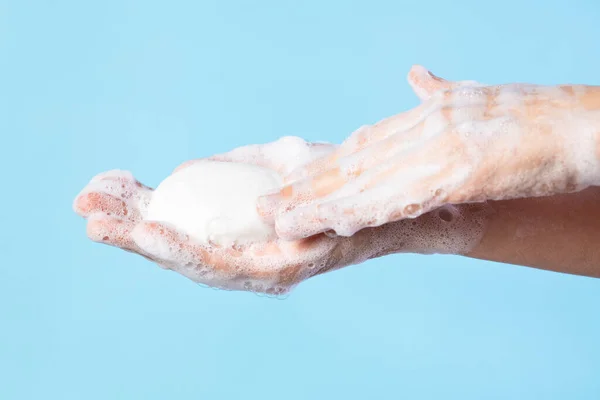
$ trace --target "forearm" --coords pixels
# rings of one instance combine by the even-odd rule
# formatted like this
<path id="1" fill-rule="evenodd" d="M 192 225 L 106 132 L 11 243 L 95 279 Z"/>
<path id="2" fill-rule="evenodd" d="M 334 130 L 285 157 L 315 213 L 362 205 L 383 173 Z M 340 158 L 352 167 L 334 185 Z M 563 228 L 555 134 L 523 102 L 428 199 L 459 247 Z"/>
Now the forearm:
<path id="1" fill-rule="evenodd" d="M 465 256 L 481 259 L 587 276 L 600 277 L 600 187 L 593 187 L 580 192 L 549 197 L 531 198 L 493 202 L 489 203 L 493 211 L 488 217 L 487 225 L 480 243 Z"/>
<path id="2" fill-rule="evenodd" d="M 492 210 L 487 219 L 487 226 L 481 241 L 474 249 L 465 255 L 470 257 L 581 275 L 600 277 L 600 187 L 591 187 L 579 192 L 547 197 L 525 198 L 513 200 L 488 202 Z M 577 128 L 592 135 L 595 149 L 589 154 L 583 148 L 579 159 L 581 168 L 589 171 L 576 171 L 576 175 L 587 173 L 596 176 L 598 172 L 588 166 L 596 165 L 600 159 L 600 86 L 562 86 L 564 91 L 576 97 L 575 106 L 570 109 L 571 117 L 580 122 Z M 585 141 L 585 134 L 578 145 L 586 147 L 592 144 Z M 587 182 L 598 182 L 588 177 Z M 576 138 L 578 132 L 572 132 Z"/>

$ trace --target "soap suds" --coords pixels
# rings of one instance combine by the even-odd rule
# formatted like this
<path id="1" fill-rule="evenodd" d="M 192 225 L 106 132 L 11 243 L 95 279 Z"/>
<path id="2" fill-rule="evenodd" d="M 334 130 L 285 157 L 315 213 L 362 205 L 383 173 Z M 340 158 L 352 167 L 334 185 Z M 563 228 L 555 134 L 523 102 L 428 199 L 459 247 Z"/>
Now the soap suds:
<path id="1" fill-rule="evenodd" d="M 393 253 L 450 254 L 465 254 L 479 242 L 485 230 L 488 212 L 485 204 L 446 206 L 415 219 L 411 218 L 373 228 L 361 230 L 351 237 L 338 236 L 331 231 L 303 241 L 286 241 L 277 238 L 271 226 L 263 222 L 256 210 L 256 198 L 279 187 L 283 176 L 317 158 L 328 155 L 335 147 L 331 145 L 307 143 L 299 138 L 284 138 L 266 145 L 250 145 L 207 160 L 195 160 L 164 180 L 154 192 L 137 181 L 130 172 L 112 171 L 98 175 L 84 189 L 75 201 L 75 211 L 89 219 L 93 240 L 131 250 L 146 256 L 164 268 L 172 270 L 198 283 L 221 289 L 251 291 L 276 295 L 288 293 L 299 283 L 315 275 Z M 366 212 L 364 223 L 374 223 Z M 122 218 L 127 223 L 113 224 Z M 103 200 L 89 201 L 89 196 Z M 111 229 L 96 229 L 100 225 Z"/>
<path id="2" fill-rule="evenodd" d="M 276 237 L 273 227 L 263 221 L 255 208 L 258 197 L 281 186 L 281 179 L 278 174 L 270 169 L 249 164 L 206 160 L 197 162 L 192 165 L 169 176 L 155 190 L 147 210 L 146 220 L 164 222 L 191 236 L 199 244 L 215 244 L 219 246 L 246 245 L 250 243 L 267 241 Z"/>

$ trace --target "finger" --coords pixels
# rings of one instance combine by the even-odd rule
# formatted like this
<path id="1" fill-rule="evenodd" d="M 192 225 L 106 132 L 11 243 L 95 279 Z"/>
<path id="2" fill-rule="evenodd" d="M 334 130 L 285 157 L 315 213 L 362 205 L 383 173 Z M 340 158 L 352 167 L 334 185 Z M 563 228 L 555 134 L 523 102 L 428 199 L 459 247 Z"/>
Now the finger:
<path id="1" fill-rule="evenodd" d="M 280 279 L 280 271 L 285 270 L 290 275 L 292 271 L 285 264 L 278 268 L 283 262 L 279 248 L 271 248 L 264 256 L 264 261 L 253 257 L 254 252 L 247 249 L 241 251 L 231 248 L 225 249 L 205 246 L 195 242 L 187 235 L 166 224 L 150 221 L 146 221 L 137 225 L 132 234 L 133 239 L 138 247 L 152 256 L 164 260 L 162 264 L 194 281 L 225 289 L 265 291 L 268 287 L 274 287 Z M 271 268 L 264 268 L 267 264 Z"/>
<path id="2" fill-rule="evenodd" d="M 440 91 L 451 90 L 463 86 L 476 86 L 481 85 L 477 82 L 473 81 L 449 81 L 434 75 L 431 71 L 420 65 L 414 65 L 410 70 L 407 77 L 408 82 L 417 96 L 423 101 L 428 100 L 435 93 Z"/>
<path id="3" fill-rule="evenodd" d="M 164 223 L 152 221 L 143 221 L 137 224 L 131 235 L 133 240 L 139 248 L 164 260 L 185 264 L 190 263 L 196 264 L 205 263 L 210 260 L 208 253 L 204 250 L 195 249 L 190 242 L 189 236 Z"/>
<path id="4" fill-rule="evenodd" d="M 276 222 L 277 234 L 283 239 L 293 241 L 319 234 L 328 231 L 333 231 L 340 236 L 348 237 L 365 228 L 376 227 L 388 222 L 389 214 L 388 208 L 378 202 L 374 204 L 370 195 L 381 188 L 371 189 L 368 194 L 360 193 L 355 196 L 345 197 L 337 200 L 321 202 L 297 209 L 287 214 L 282 215 Z M 411 208 L 407 211 L 415 212 L 420 210 Z M 404 201 L 398 196 L 393 197 L 399 201 Z"/>
<path id="5" fill-rule="evenodd" d="M 413 65 L 408 74 L 407 79 L 415 94 L 422 100 L 427 100 L 436 92 L 442 90 L 449 90 L 454 87 L 455 83 L 436 76 L 426 68 L 420 65 Z"/>
<path id="6" fill-rule="evenodd" d="M 442 106 L 443 102 L 449 100 L 451 96 L 451 90 L 459 86 L 477 85 L 476 81 L 465 81 L 453 82 L 437 77 L 420 65 L 414 65 L 408 75 L 408 81 L 423 101 L 430 100 L 409 111 L 392 116 L 381 121 L 372 126 L 362 126 L 353 132 L 346 141 L 332 153 L 327 156 L 318 159 L 293 171 L 285 180 L 286 183 L 306 178 L 308 176 L 314 175 L 327 169 L 331 169 L 331 165 L 341 158 L 357 152 L 398 132 L 409 129 L 420 122 L 431 113 Z M 432 97 L 434 93 L 448 91 L 436 99 Z"/>
<path id="7" fill-rule="evenodd" d="M 276 220 L 277 235 L 286 240 L 296 240 L 330 230 L 342 236 L 349 236 L 366 227 L 373 227 L 404 218 L 418 216 L 428 208 L 431 201 L 445 200 L 448 192 L 443 185 L 447 180 L 447 173 L 439 164 L 418 162 L 412 156 L 401 163 L 394 159 L 390 160 L 365 174 L 327 197 L 280 214 Z M 462 176 L 469 171 L 456 169 L 452 173 Z"/>
<path id="8" fill-rule="evenodd" d="M 220 252 L 215 248 L 208 247 L 195 242 L 186 234 L 167 224 L 154 221 L 141 221 L 132 232 L 131 236 L 136 246 L 153 258 L 161 260 L 160 264 L 181 274 L 196 282 L 204 283 L 213 286 L 222 287 L 230 277 L 228 265 L 223 259 L 224 252 Z"/>
<path id="9" fill-rule="evenodd" d="M 300 180 L 333 168 L 335 163 L 342 158 L 360 151 L 395 134 L 412 129 L 441 107 L 446 97 L 440 96 L 418 106 L 406 112 L 382 120 L 371 126 L 363 126 L 356 130 L 337 148 L 330 154 L 298 168 L 290 176 L 286 181 L 291 183 L 295 180 Z"/>
<path id="10" fill-rule="evenodd" d="M 339 239 L 333 239 L 323 235 L 315 235 L 302 240 L 273 243 L 269 243 L 252 250 L 253 255 L 257 256 L 254 263 L 256 267 L 252 272 L 250 277 L 259 281 L 275 283 L 277 290 L 289 291 L 295 285 L 313 275 L 324 268 L 338 263 L 341 257 L 336 250 L 339 244 Z"/>
<path id="11" fill-rule="evenodd" d="M 328 167 L 314 175 L 286 185 L 280 191 L 259 198 L 259 210 L 277 210 L 281 213 L 287 213 L 295 208 L 313 201 L 323 199 L 338 191 L 338 197 L 344 192 L 343 188 L 353 181 L 348 190 L 358 192 L 378 184 L 390 174 L 396 174 L 407 169 L 414 177 L 418 177 L 423 173 L 429 174 L 434 167 L 449 164 L 453 154 L 458 152 L 464 137 L 479 124 L 487 123 L 489 119 L 494 118 L 494 114 L 487 111 L 486 105 L 490 96 L 487 90 L 476 89 L 464 89 L 466 98 L 458 113 L 444 108 L 431 113 L 425 121 L 404 132 L 389 137 L 346 157 L 331 161 Z M 361 178 L 366 172 L 371 172 L 366 182 L 361 182 Z M 439 135 L 443 135 L 443 140 L 435 140 Z M 383 166 L 381 171 L 374 170 L 379 166 Z"/>
<path id="12" fill-rule="evenodd" d="M 114 215 L 126 217 L 132 220 L 139 219 L 139 210 L 142 203 L 147 203 L 152 193 L 152 189 L 135 180 L 128 171 L 113 170 L 95 176 L 76 197 L 73 204 L 74 211 L 81 216 L 86 217 L 93 213 L 102 212 L 108 215 Z"/>
<path id="13" fill-rule="evenodd" d="M 286 184 L 296 180 L 299 178 L 294 176 L 294 172 L 307 165 L 318 165 L 328 159 L 328 157 L 341 147 L 339 145 L 324 143 L 309 143 L 310 154 L 306 159 L 298 160 L 289 166 L 287 172 L 284 176 L 283 182 Z"/>
<path id="14" fill-rule="evenodd" d="M 133 222 L 118 218 L 95 214 L 88 219 L 87 228 L 87 235 L 92 241 L 109 245 L 121 248 L 125 250 L 137 252 L 139 249 L 135 244 L 130 235 L 135 226 Z"/>
<path id="15" fill-rule="evenodd" d="M 79 195 L 75 200 L 73 206 L 74 211 L 79 215 L 85 218 L 89 217 L 91 215 L 100 213 L 105 215 L 131 219 L 136 217 L 136 212 L 129 209 L 128 205 L 123 199 L 119 199 L 110 194 L 99 192 L 90 192 Z"/>
<path id="16" fill-rule="evenodd" d="M 425 124 L 420 124 L 403 133 L 401 138 L 390 137 L 362 150 L 340 159 L 332 161 L 328 169 L 322 170 L 316 174 L 287 185 L 277 192 L 258 198 L 259 211 L 280 209 L 284 212 L 288 212 L 300 205 L 324 198 L 339 190 L 351 181 L 355 181 L 366 172 L 374 168 L 378 165 L 384 164 L 390 159 L 409 151 L 422 144 L 421 142 L 425 139 L 424 132 Z M 428 131 L 425 135 L 432 135 L 438 128 Z M 356 186 L 356 190 L 362 189 Z"/>
<path id="17" fill-rule="evenodd" d="M 360 152 L 366 149 L 375 147 L 383 142 L 385 146 L 378 151 L 383 151 L 387 148 L 396 148 L 400 142 L 414 140 L 420 138 L 424 140 L 447 129 L 452 125 L 457 125 L 471 121 L 488 120 L 497 117 L 498 113 L 489 111 L 494 107 L 497 90 L 479 87 L 460 87 L 460 89 L 449 90 L 439 92 L 426 102 L 410 111 L 386 119 L 371 127 L 365 126 L 356 131 L 337 149 L 330 156 L 310 164 L 294 173 L 293 177 L 299 180 L 326 170 L 334 168 L 336 163 L 341 159 Z"/>
<path id="18" fill-rule="evenodd" d="M 333 215 L 322 212 L 324 207 L 329 207 L 330 202 L 318 202 L 306 206 L 300 207 L 288 213 L 281 215 L 276 221 L 275 228 L 279 237 L 288 241 L 295 241 L 303 239 L 329 231 L 333 231 L 340 236 L 342 231 L 339 232 L 333 228 L 336 224 Z M 343 215 L 344 221 L 355 226 L 355 215 L 353 214 Z"/>
<path id="19" fill-rule="evenodd" d="M 131 235 L 136 226 L 135 222 L 113 217 L 109 217 L 99 214 L 94 214 L 88 218 L 87 231 L 87 235 L 92 241 L 108 245 L 119 248 L 123 250 L 135 253 L 163 267 L 167 267 L 168 263 L 155 256 L 149 254 L 137 246 Z"/>
<path id="20" fill-rule="evenodd" d="M 343 146 L 332 146 L 331 151 L 324 154 L 319 157 L 315 157 L 312 161 L 304 165 L 299 166 L 293 170 L 285 177 L 284 182 L 286 184 L 303 179 L 309 176 L 315 175 L 325 170 L 330 169 L 332 164 L 345 155 L 352 153 L 350 145 Z M 370 132 L 371 127 L 366 125 L 360 127 L 352 133 L 345 143 L 349 141 L 353 137 L 361 134 L 361 140 L 365 140 L 369 137 L 368 132 Z"/>

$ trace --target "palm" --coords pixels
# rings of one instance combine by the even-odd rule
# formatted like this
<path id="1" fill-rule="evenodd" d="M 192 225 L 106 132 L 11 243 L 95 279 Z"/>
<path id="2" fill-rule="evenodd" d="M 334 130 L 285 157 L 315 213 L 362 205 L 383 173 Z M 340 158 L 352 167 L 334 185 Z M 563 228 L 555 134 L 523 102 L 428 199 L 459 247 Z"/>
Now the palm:
<path id="1" fill-rule="evenodd" d="M 74 206 L 76 212 L 88 220 L 87 229 L 88 236 L 94 241 L 118 247 L 141 255 L 151 260 L 164 268 L 173 270 L 195 281 L 216 287 L 238 290 L 249 290 L 277 294 L 285 292 L 302 280 L 337 266 L 341 258 L 334 255 L 336 249 L 349 239 L 333 238 L 322 235 L 291 242 L 278 240 L 262 243 L 224 248 L 197 243 L 187 235 L 166 224 L 145 219 L 146 207 L 152 198 L 152 189 L 138 182 L 130 173 L 122 171 L 109 171 L 95 177 L 77 197 Z M 295 138 L 285 138 L 271 144 L 242 147 L 226 154 L 211 157 L 210 159 L 226 162 L 240 162 L 264 166 L 284 175 L 301 164 L 320 156 L 331 149 L 331 145 L 312 145 Z M 274 155 L 282 151 L 281 146 L 286 146 L 285 153 L 294 155 L 278 161 Z M 191 160 L 179 167 L 176 171 L 195 163 Z"/>

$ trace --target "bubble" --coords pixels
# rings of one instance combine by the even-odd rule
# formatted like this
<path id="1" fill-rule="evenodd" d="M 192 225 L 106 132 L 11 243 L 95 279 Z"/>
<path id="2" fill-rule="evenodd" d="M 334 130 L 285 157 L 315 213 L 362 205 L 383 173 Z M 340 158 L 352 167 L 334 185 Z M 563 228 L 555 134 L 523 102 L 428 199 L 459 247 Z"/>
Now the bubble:
<path id="1" fill-rule="evenodd" d="M 404 209 L 404 214 L 407 215 L 412 215 L 417 213 L 422 210 L 422 206 L 418 204 L 408 204 Z"/>
<path id="2" fill-rule="evenodd" d="M 239 253 L 242 253 L 244 250 L 244 246 L 241 245 L 237 243 L 232 243 L 230 247 L 233 250 Z"/>
<path id="3" fill-rule="evenodd" d="M 450 211 L 446 209 L 442 209 L 438 211 L 438 217 L 442 220 L 446 222 L 451 222 L 454 218 L 454 217 Z"/>

